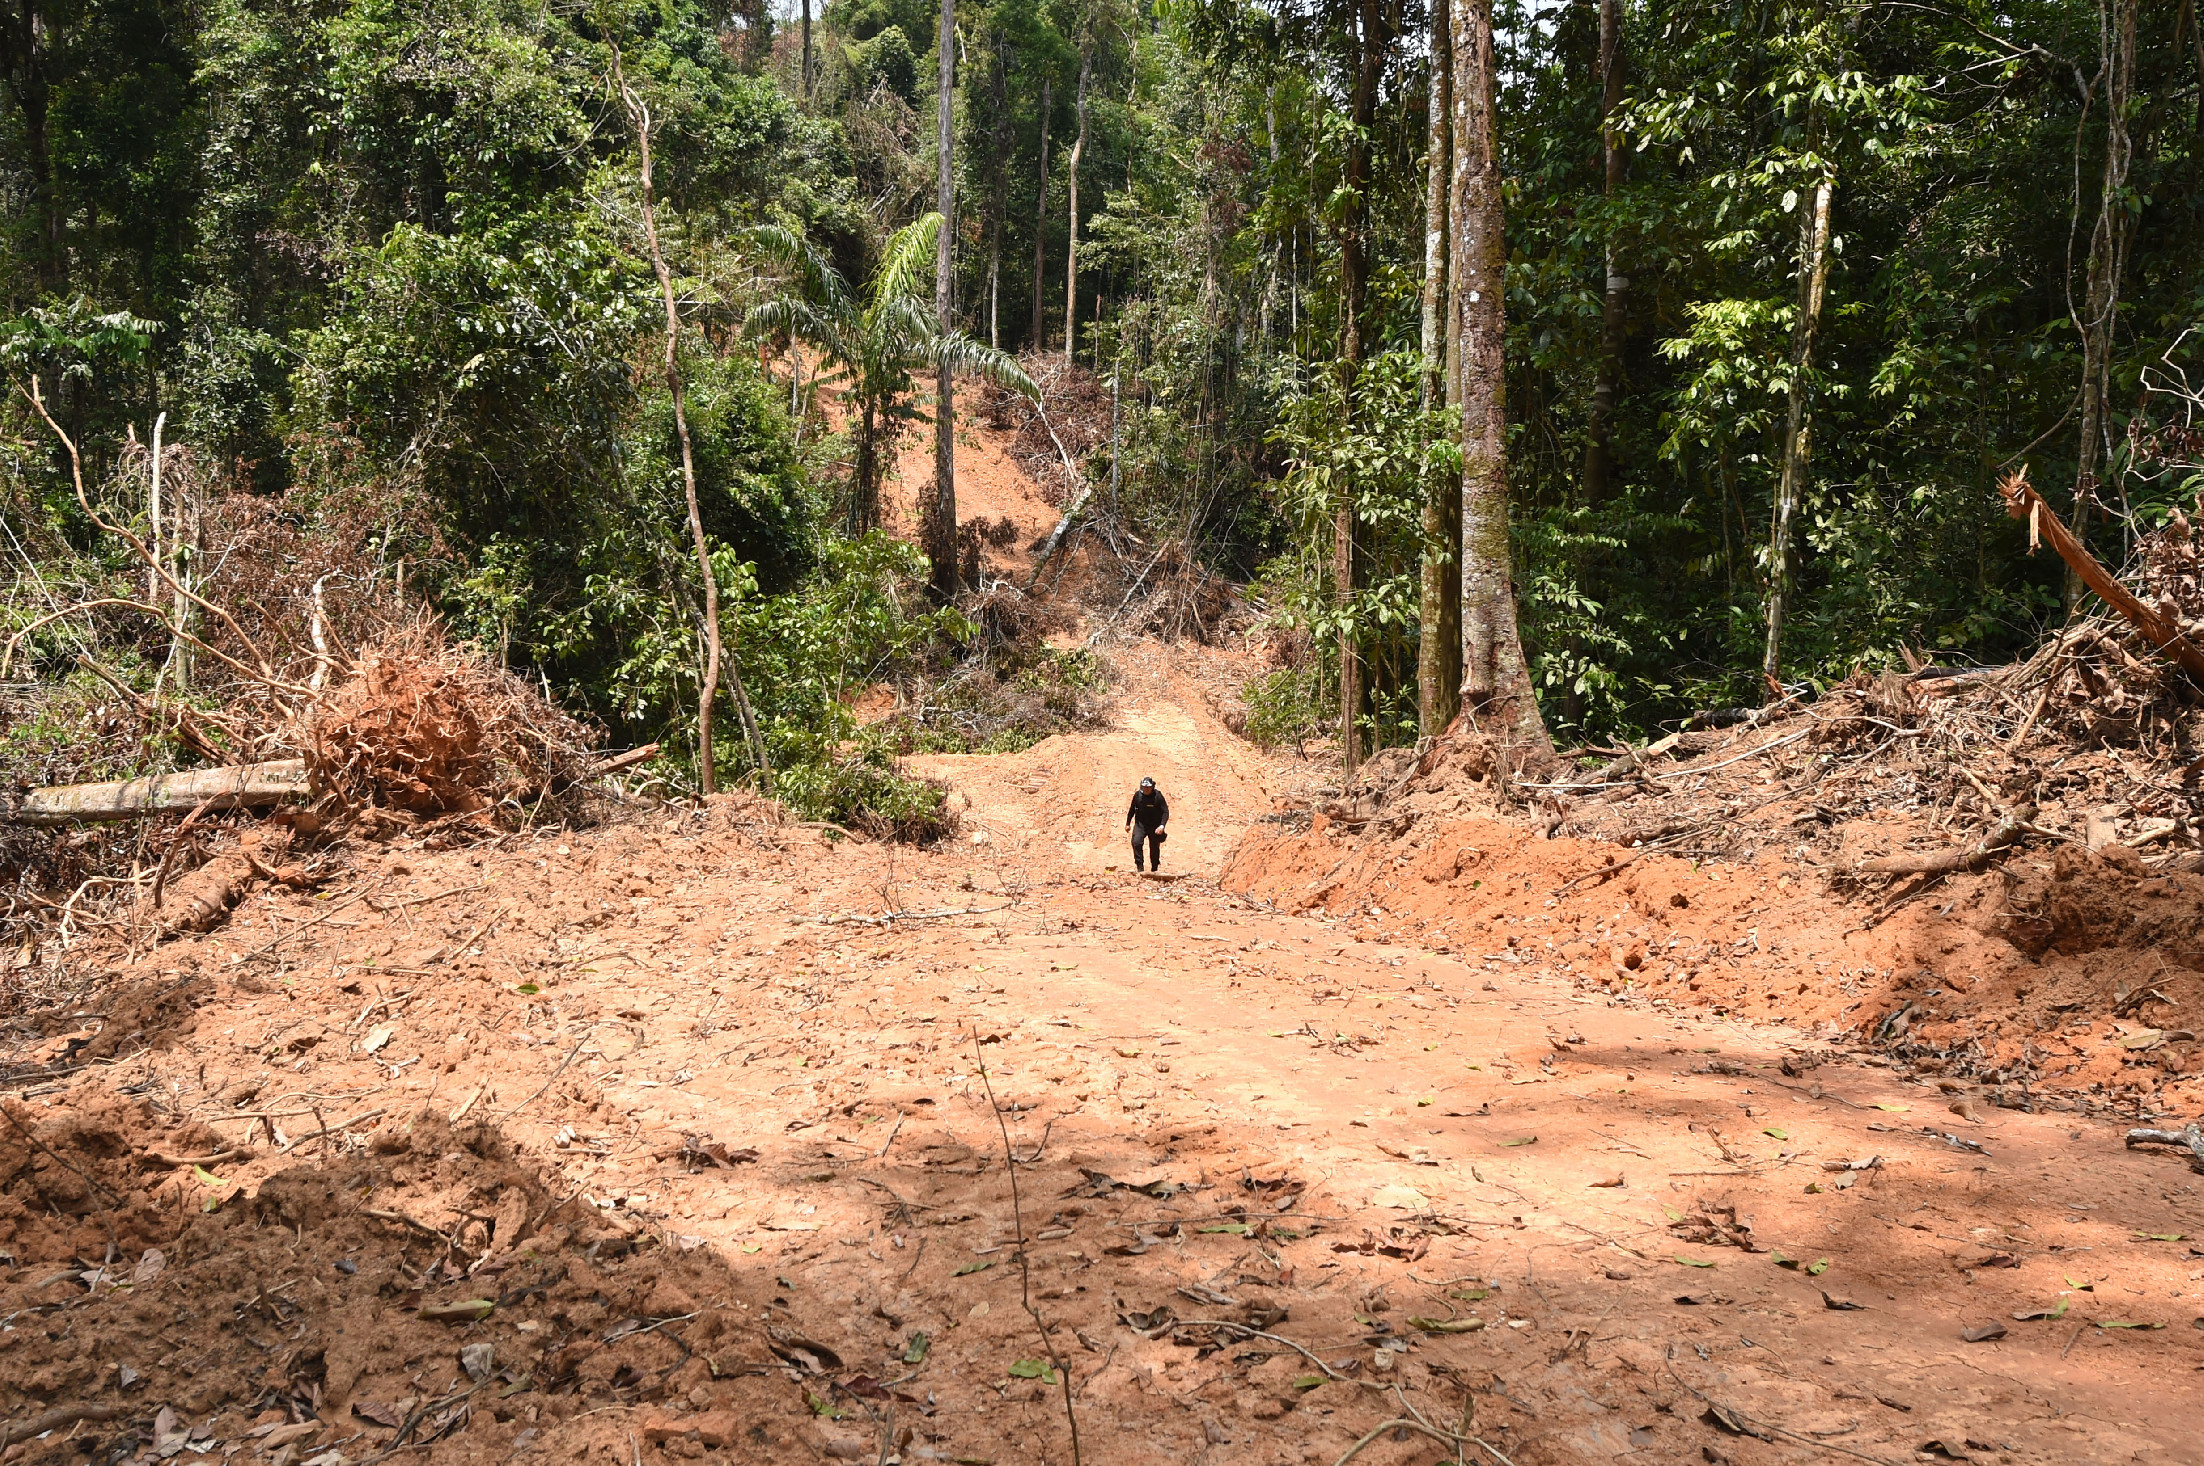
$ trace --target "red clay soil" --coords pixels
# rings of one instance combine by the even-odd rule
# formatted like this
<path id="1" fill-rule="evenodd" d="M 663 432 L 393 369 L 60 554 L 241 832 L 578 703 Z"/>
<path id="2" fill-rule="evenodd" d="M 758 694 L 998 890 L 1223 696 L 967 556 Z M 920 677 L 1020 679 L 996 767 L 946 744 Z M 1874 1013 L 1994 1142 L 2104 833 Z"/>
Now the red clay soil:
<path id="1" fill-rule="evenodd" d="M 838 839 L 742 794 L 576 832 L 358 840 L 320 893 L 263 888 L 214 930 L 155 939 L 146 921 L 18 957 L 16 983 L 68 997 L 0 1048 L 0 1461 L 358 1466 L 389 1460 L 1076 1463 L 1080 1466 L 1646 1462 L 2194 1462 L 2204 1388 L 2204 1197 L 2180 1154 L 2122 1145 L 2136 1114 L 2195 1114 L 2188 1021 L 2204 998 L 2196 878 L 2141 875 L 2118 857 L 2020 855 L 1897 901 L 1851 890 L 1772 839 L 1752 859 L 1693 860 L 1571 837 L 1451 786 L 1400 812 L 1310 815 L 1325 768 L 1257 751 L 1228 731 L 1253 651 L 1117 642 L 1118 724 L 1009 754 L 909 761 L 952 784 L 963 828 L 927 851 Z M 1163 880 L 1127 873 L 1123 805 L 1140 774 L 1159 779 L 1175 809 Z M 1052 514 L 1015 463 L 969 452 L 962 502 L 1037 531 Z M 1887 851 L 1922 833 L 1894 814 L 1857 841 Z"/>
<path id="2" fill-rule="evenodd" d="M 1982 989 L 2014 969 L 1959 905 L 1847 939 L 1847 914 L 1774 861 L 1716 871 L 1647 862 L 1557 898 L 1549 892 L 1605 855 L 1496 822 L 1457 821 L 1415 851 L 1333 846 L 1331 831 L 1235 838 L 1313 773 L 1234 741 L 1169 658 L 1127 656 L 1120 731 L 953 766 L 967 829 L 932 851 L 826 840 L 740 795 L 615 826 L 451 849 L 369 844 L 323 896 L 264 890 L 215 932 L 102 953 L 91 1002 L 23 1054 L 0 1136 L 0 1400 L 16 1461 L 226 1460 L 358 1466 L 402 1450 L 436 1460 L 1051 1462 L 1088 1464 L 1334 1462 L 1433 1463 L 1452 1455 L 1519 1466 L 1598 1460 L 2107 1462 L 2196 1460 L 2204 1206 L 2177 1156 L 2125 1149 L 2112 1117 L 2055 1113 L 1964 1098 L 1806 1025 L 1865 1022 L 1909 963 Z M 1129 774 L 1157 768 L 1176 811 L 1166 881 L 1130 877 L 1117 850 Z M 2017 1021 L 1918 982 L 1921 1028 Z M 1369 939 L 1381 923 L 1421 921 L 1424 946 Z"/>

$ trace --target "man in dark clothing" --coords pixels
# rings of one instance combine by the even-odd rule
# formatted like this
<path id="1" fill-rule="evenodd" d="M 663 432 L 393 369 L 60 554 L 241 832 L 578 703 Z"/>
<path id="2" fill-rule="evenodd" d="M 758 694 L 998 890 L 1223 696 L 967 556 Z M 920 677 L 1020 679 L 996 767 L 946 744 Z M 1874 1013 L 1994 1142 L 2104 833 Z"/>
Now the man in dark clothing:
<path id="1" fill-rule="evenodd" d="M 1130 803 L 1127 816 L 1136 871 L 1142 870 L 1143 847 L 1145 842 L 1148 869 L 1160 871 L 1160 851 L 1165 838 L 1164 829 L 1170 816 L 1169 806 L 1152 778 L 1143 778 Z"/>

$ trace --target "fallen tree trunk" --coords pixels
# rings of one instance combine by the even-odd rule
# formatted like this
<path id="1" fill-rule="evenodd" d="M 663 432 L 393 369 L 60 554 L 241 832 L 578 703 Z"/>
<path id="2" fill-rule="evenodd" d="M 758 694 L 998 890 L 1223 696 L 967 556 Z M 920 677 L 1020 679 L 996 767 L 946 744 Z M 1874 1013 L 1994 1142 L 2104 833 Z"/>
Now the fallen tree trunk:
<path id="1" fill-rule="evenodd" d="M 2154 647 L 2180 664 L 2192 677 L 2204 684 L 2204 652 L 2184 637 L 2174 619 L 2146 606 L 2100 563 L 2029 484 L 2023 470 L 2008 476 L 1998 485 L 2011 517 L 2029 522 L 2031 547 L 2039 537 L 2049 543 L 2088 589 L 2137 628 Z"/>
<path id="2" fill-rule="evenodd" d="M 626 752 L 609 757 L 594 764 L 583 773 L 582 778 L 593 778 L 620 771 L 655 758 L 660 750 L 660 744 L 654 742 Z"/>
<path id="3" fill-rule="evenodd" d="M 108 821 L 137 818 L 206 806 L 213 810 L 269 806 L 306 798 L 310 782 L 302 760 L 290 759 L 252 765 L 201 769 L 123 781 L 58 786 L 29 790 L 15 807 L 0 816 L 7 823 L 49 826 L 81 821 Z"/>
<path id="4" fill-rule="evenodd" d="M 1047 417 L 1045 403 L 1035 400 L 1036 412 L 1058 453 L 1064 467 L 1070 500 L 1066 509 L 1049 536 L 1029 578 L 1026 593 L 1030 595 L 1037 586 L 1043 572 L 1061 546 L 1067 534 L 1092 495 L 1093 485 L 1085 483 Z"/>
<path id="5" fill-rule="evenodd" d="M 1975 869 L 1988 862 L 1999 852 L 2012 845 L 2028 828 L 2036 813 L 2033 806 L 2023 805 L 2012 809 L 1979 843 L 1924 854 L 1888 856 L 1863 862 L 1858 868 L 1863 873 L 1898 875 L 1942 874 Z"/>

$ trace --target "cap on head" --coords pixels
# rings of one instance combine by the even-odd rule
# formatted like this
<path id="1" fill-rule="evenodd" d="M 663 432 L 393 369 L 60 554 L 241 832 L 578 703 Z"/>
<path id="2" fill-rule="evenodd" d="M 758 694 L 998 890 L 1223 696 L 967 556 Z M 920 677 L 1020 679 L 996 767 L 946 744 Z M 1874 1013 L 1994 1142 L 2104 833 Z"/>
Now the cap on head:
<path id="1" fill-rule="evenodd" d="M 1153 777 L 1144 777 L 1141 781 L 1140 788 L 1145 789 L 1152 789 L 1156 787 Z"/>

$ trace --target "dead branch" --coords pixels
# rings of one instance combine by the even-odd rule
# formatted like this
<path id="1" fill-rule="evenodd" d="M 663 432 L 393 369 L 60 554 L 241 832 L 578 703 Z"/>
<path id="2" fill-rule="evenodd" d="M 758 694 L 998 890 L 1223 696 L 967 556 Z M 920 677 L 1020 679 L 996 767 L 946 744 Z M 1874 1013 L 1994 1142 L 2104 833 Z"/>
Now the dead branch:
<path id="1" fill-rule="evenodd" d="M 1034 591 L 1046 566 L 1061 547 L 1065 536 L 1092 495 L 1094 486 L 1090 483 L 1084 484 L 1048 417 L 1044 399 L 1035 399 L 1036 413 L 1063 461 L 1067 484 L 1080 486 L 1051 532 L 1034 566 L 1026 588 L 1029 595 Z"/>
<path id="2" fill-rule="evenodd" d="M 84 484 L 81 457 L 76 444 L 51 415 L 44 402 L 38 378 L 34 375 L 25 396 L 66 450 L 71 461 L 73 489 L 83 511 L 96 527 L 119 538 L 178 595 L 223 621 L 242 646 L 252 651 L 261 663 L 257 672 L 218 652 L 213 653 L 244 675 L 273 689 L 300 695 L 308 690 L 277 678 L 265 655 L 227 610 L 207 600 L 176 579 L 145 544 L 126 528 L 108 522 L 93 509 Z M 213 651 L 179 624 L 171 623 L 172 633 Z M 154 607 L 153 612 L 167 623 L 168 615 Z"/>
<path id="3" fill-rule="evenodd" d="M 58 1429 L 84 1421 L 105 1421 L 130 1412 L 132 1406 L 116 1403 L 95 1404 L 79 1403 L 55 1408 L 8 1426 L 4 1435 L 0 1437 L 0 1445 L 12 1446 Z"/>
<path id="4" fill-rule="evenodd" d="M 2172 618 L 2145 605 L 2096 559 L 2027 481 L 2025 468 L 2008 475 L 1998 486 L 2011 517 L 2029 522 L 2032 544 L 2039 536 L 2052 547 L 2091 591 L 2137 628 L 2156 649 L 2176 660 L 2193 678 L 2204 684 L 2204 652 L 2188 641 Z"/>
<path id="5" fill-rule="evenodd" d="M 2180 1131 L 2142 1127 L 2129 1130 L 2125 1138 L 2126 1145 L 2130 1148 L 2143 1144 L 2160 1144 L 2185 1148 L 2190 1154 L 2192 1167 L 2204 1172 L 2204 1127 L 2193 1121 Z"/>
<path id="6" fill-rule="evenodd" d="M 1996 827 L 1974 845 L 1915 855 L 1894 855 L 1865 861 L 1857 868 L 1863 873 L 1898 875 L 1944 874 L 1977 869 L 2029 831 L 2036 811 L 2034 805 L 2020 805 L 2007 812 Z"/>
<path id="7" fill-rule="evenodd" d="M 79 602 L 36 619 L 17 631 L 0 651 L 0 677 L 4 677 L 11 666 L 17 649 L 26 637 L 47 625 L 85 611 L 110 605 L 135 610 L 167 621 L 168 613 L 156 606 L 126 598 L 102 597 Z M 249 680 L 287 691 L 303 693 L 306 689 L 268 677 L 232 657 L 181 627 L 171 627 L 175 635 L 194 644 Z"/>
<path id="8" fill-rule="evenodd" d="M 583 774 L 583 778 L 594 778 L 620 771 L 655 758 L 660 751 L 660 744 L 653 743 L 604 759 L 589 767 Z"/>

